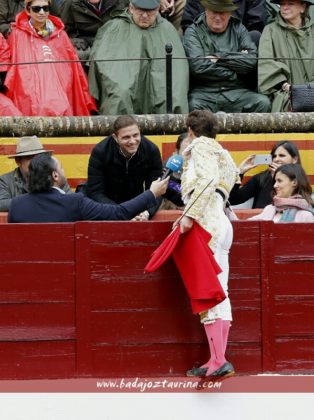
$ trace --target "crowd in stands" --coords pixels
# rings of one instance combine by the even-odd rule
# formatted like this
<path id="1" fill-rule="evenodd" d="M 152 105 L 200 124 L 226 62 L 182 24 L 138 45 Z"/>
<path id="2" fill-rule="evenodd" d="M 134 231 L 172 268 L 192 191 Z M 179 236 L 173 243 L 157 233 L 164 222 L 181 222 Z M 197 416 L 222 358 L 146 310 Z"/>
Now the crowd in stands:
<path id="1" fill-rule="evenodd" d="M 96 145 L 91 154 L 88 167 L 88 181 L 84 189 L 84 193 L 72 194 L 60 161 L 52 156 L 53 150 L 44 149 L 39 139 L 35 136 L 22 137 L 18 140 L 15 154 L 8 157 L 15 160 L 17 166 L 14 170 L 0 176 L 0 211 L 9 213 L 9 222 L 66 222 L 84 220 L 127 220 L 142 221 L 147 220 L 155 214 L 161 203 L 161 196 L 166 193 L 169 177 L 165 176 L 161 179 L 162 171 L 162 162 L 160 152 L 156 145 L 142 135 L 137 122 L 132 116 L 122 115 L 115 119 L 113 134 Z"/>
<path id="2" fill-rule="evenodd" d="M 173 113 L 185 113 L 194 109 L 207 109 L 213 112 L 261 112 L 290 111 L 290 85 L 314 82 L 314 41 L 313 0 L 91 0 L 0 0 L 0 73 L 1 77 L 0 116 L 81 116 L 99 113 L 107 115 L 130 114 L 166 114 L 165 44 L 172 44 L 173 79 L 172 83 Z"/>
<path id="3" fill-rule="evenodd" d="M 249 181 L 243 185 L 236 183 L 230 194 L 229 200 L 232 205 L 239 205 L 253 198 L 252 208 L 263 208 L 271 203 L 272 197 L 273 180 L 275 171 L 281 166 L 285 164 L 301 164 L 301 159 L 299 151 L 295 144 L 291 141 L 283 140 L 274 145 L 270 153 L 271 157 L 271 161 L 267 169 L 251 177 Z M 256 167 L 255 160 L 256 154 L 247 157 L 239 166 L 240 178 L 242 180 L 245 173 Z"/>
<path id="4" fill-rule="evenodd" d="M 178 138 L 175 151 L 183 163 L 183 170 L 181 165 L 172 173 L 164 169 L 160 152 L 156 145 L 142 135 L 137 120 L 131 115 L 121 115 L 115 119 L 112 134 L 98 143 L 93 149 L 89 159 L 87 182 L 75 191 L 91 200 L 81 199 L 64 199 L 57 194 L 56 201 L 61 200 L 63 206 L 70 202 L 75 206 L 83 206 L 83 209 L 75 208 L 75 220 L 87 220 L 90 209 L 91 220 L 101 220 L 106 217 L 121 217 L 125 210 L 124 205 L 129 202 L 132 210 L 145 207 L 142 212 L 133 214 L 132 220 L 137 221 L 150 220 L 159 209 L 175 209 L 184 210 L 185 204 L 181 188 L 181 177 L 184 173 L 185 163 L 195 137 L 189 135 L 189 131 L 181 134 Z M 258 166 L 255 155 L 248 156 L 233 172 L 236 180 L 223 195 L 225 204 L 240 204 L 251 198 L 254 199 L 253 208 L 271 208 L 275 195 L 287 198 L 301 195 L 308 203 L 306 208 L 313 205 L 312 190 L 309 181 L 302 168 L 299 150 L 293 142 L 285 140 L 274 145 L 269 156 L 269 165 L 267 169 L 253 176 L 245 185 L 241 185 L 243 174 Z M 14 198 L 37 191 L 29 189 L 31 162 L 40 155 L 52 155 L 53 150 L 45 150 L 37 136 L 19 138 L 17 142 L 16 153 L 10 156 L 16 163 L 15 169 L 0 176 L 0 212 L 10 211 Z M 58 160 L 48 161 L 43 160 L 40 172 L 41 176 L 45 176 L 45 170 L 52 171 L 51 182 L 37 192 L 46 192 L 54 186 L 62 194 L 73 194 Z M 282 186 L 276 177 L 282 166 L 296 166 L 283 175 L 290 177 L 288 195 L 284 182 Z M 141 200 L 144 192 L 152 187 L 152 184 L 163 191 L 155 195 L 155 200 Z M 29 212 L 30 221 L 59 221 L 48 215 L 46 210 L 42 214 L 45 219 L 32 219 L 33 215 Z M 198 157 L 209 167 L 208 156 L 202 152 Z M 206 113 L 213 119 L 215 114 L 204 109 L 192 112 Z M 70 221 L 67 209 L 61 211 L 60 217 L 66 217 L 66 221 Z M 293 176 L 297 177 L 301 188 L 296 190 Z M 226 152 L 215 140 L 211 138 L 222 154 Z M 117 214 L 111 208 L 122 205 Z M 104 207 L 94 206 L 92 202 L 101 203 Z M 165 183 L 155 183 L 160 177 Z M 136 200 L 134 207 L 132 201 L 135 197 L 142 197 Z M 27 221 L 20 213 L 21 221 Z M 34 177 L 41 178 L 36 171 Z M 213 179 L 215 179 L 215 170 L 213 170 Z M 200 171 L 197 165 L 196 172 Z M 34 204 L 34 199 L 29 200 Z"/>

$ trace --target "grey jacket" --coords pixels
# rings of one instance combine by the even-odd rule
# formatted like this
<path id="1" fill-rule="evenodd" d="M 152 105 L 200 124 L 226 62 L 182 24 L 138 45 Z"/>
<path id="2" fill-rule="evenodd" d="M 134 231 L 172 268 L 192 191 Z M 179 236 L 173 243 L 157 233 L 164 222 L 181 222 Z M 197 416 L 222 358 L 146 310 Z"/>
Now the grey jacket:
<path id="1" fill-rule="evenodd" d="M 10 206 L 12 198 L 19 196 L 23 194 L 28 193 L 26 181 L 23 177 L 18 167 L 16 169 L 10 172 L 0 176 L 0 211 L 3 212 L 9 211 Z M 62 189 L 67 193 L 73 193 L 68 183 L 67 182 Z"/>

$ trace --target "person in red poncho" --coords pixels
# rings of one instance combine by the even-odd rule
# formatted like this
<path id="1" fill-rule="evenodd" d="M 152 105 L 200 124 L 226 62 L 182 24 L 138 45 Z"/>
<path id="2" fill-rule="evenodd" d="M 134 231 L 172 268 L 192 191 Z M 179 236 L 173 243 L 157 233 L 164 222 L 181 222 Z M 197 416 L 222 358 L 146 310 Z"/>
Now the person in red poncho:
<path id="1" fill-rule="evenodd" d="M 86 116 L 96 109 L 93 98 L 89 95 L 87 80 L 81 64 L 77 62 L 68 63 L 55 61 L 79 60 L 72 44 L 64 30 L 64 25 L 60 19 L 49 14 L 50 6 L 50 0 L 25 0 L 25 10 L 18 14 L 8 41 L 11 53 L 11 62 L 18 65 L 12 65 L 8 71 L 5 81 L 8 96 L 19 110 L 26 116 Z"/>
<path id="2" fill-rule="evenodd" d="M 233 375 L 234 369 L 231 363 L 226 360 L 225 355 L 230 325 L 232 318 L 230 301 L 228 297 L 228 256 L 232 241 L 233 233 L 231 224 L 225 213 L 225 207 L 230 191 L 239 177 L 239 171 L 231 156 L 215 139 L 218 127 L 217 119 L 210 111 L 202 110 L 195 110 L 188 115 L 187 119 L 188 137 L 191 142 L 183 152 L 184 160 L 181 182 L 182 192 L 182 199 L 186 206 L 185 215 L 176 222 L 180 224 L 180 230 L 182 234 L 189 232 L 195 221 L 206 231 L 210 233 L 211 237 L 208 245 L 213 252 L 216 261 L 222 270 L 218 278 L 227 298 L 212 308 L 200 312 L 200 318 L 204 326 L 210 349 L 210 360 L 200 367 L 193 368 L 187 372 L 187 376 L 197 376 L 216 379 Z"/>
<path id="3" fill-rule="evenodd" d="M 0 69 L 0 81 L 1 89 L 5 74 L 8 69 L 8 64 L 10 61 L 10 51 L 6 41 L 2 34 L 0 32 L 0 64 L 1 62 Z M 22 116 L 21 112 L 14 106 L 13 102 L 2 93 L 0 93 L 0 116 Z"/>

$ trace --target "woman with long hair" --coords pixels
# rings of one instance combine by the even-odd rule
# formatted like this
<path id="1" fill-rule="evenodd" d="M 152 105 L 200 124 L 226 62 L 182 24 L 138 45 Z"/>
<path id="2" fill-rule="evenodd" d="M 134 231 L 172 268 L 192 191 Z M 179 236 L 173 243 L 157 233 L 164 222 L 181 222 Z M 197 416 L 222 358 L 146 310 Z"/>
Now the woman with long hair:
<path id="1" fill-rule="evenodd" d="M 275 172 L 273 182 L 273 201 L 271 205 L 266 206 L 262 213 L 249 219 L 251 220 L 272 220 L 277 223 L 290 222 L 314 222 L 314 214 L 312 194 L 312 188 L 302 166 L 298 164 L 287 164 L 279 167 Z"/>
<path id="2" fill-rule="evenodd" d="M 16 22 L 8 39 L 11 55 L 11 61 L 14 65 L 9 68 L 5 79 L 6 93 L 23 115 L 28 116 L 81 116 L 88 115 L 96 109 L 93 98 L 89 95 L 87 80 L 82 67 L 78 61 L 78 57 L 72 44 L 64 30 L 64 25 L 60 19 L 50 14 L 50 0 L 25 0 L 25 9 L 16 16 Z"/>
<path id="3" fill-rule="evenodd" d="M 252 208 L 263 208 L 272 202 L 272 189 L 274 172 L 283 164 L 292 164 L 297 163 L 301 164 L 301 159 L 299 151 L 296 145 L 292 142 L 287 140 L 283 140 L 274 145 L 270 153 L 272 158 L 272 162 L 267 169 L 251 177 L 247 183 L 243 185 L 236 183 L 230 194 L 229 201 L 231 205 L 237 205 L 243 203 L 252 198 L 254 199 Z M 255 153 L 244 160 L 239 166 L 240 176 L 242 178 L 244 174 L 255 167 L 254 163 Z"/>
<path id="4" fill-rule="evenodd" d="M 290 111 L 290 89 L 292 84 L 305 84 L 314 82 L 314 68 L 312 60 L 314 55 L 314 22 L 309 15 L 309 6 L 314 4 L 313 0 L 271 0 L 272 3 L 279 4 L 280 8 L 275 21 L 264 28 L 259 45 L 258 78 L 258 86 L 259 92 L 268 96 L 272 102 L 272 112 Z"/>

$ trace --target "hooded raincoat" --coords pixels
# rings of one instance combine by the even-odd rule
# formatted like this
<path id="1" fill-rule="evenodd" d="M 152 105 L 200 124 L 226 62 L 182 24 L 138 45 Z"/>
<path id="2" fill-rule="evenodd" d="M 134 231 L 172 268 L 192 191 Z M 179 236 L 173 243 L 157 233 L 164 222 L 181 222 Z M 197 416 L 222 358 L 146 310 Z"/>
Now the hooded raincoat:
<path id="1" fill-rule="evenodd" d="M 90 111 L 95 109 L 93 98 L 89 95 L 86 77 L 81 64 L 77 62 L 69 63 L 63 62 L 59 63 L 53 61 L 78 60 L 74 47 L 63 29 L 64 25 L 59 18 L 51 15 L 49 17 L 56 29 L 50 34 L 49 38 L 42 38 L 30 27 L 28 14 L 24 11 L 16 16 L 16 23 L 8 40 L 11 53 L 11 59 L 13 63 L 26 63 L 12 66 L 8 71 L 5 81 L 8 96 L 24 116 L 79 116 L 90 115 Z"/>
<path id="2" fill-rule="evenodd" d="M 278 14 L 276 21 L 270 24 L 265 27 L 260 40 L 259 49 L 258 78 L 258 86 L 260 92 L 269 96 L 272 101 L 272 112 L 288 111 L 289 103 L 289 93 L 281 90 L 282 84 L 286 82 L 290 84 L 302 84 L 314 82 L 314 67 L 313 63 L 314 51 L 314 21 L 306 17 L 303 27 L 299 29 L 294 28 L 286 24 L 282 17 Z"/>
<path id="3" fill-rule="evenodd" d="M 20 12 L 24 10 L 25 6 L 24 0 L 0 0 L 0 31 L 6 38 L 9 34 L 11 29 L 11 25 L 15 20 L 16 15 Z M 59 15 L 58 0 L 50 0 L 50 6 L 51 14 L 57 16 Z"/>
<path id="4" fill-rule="evenodd" d="M 183 44 L 189 60 L 191 79 L 191 88 L 189 93 L 190 109 L 210 109 L 214 112 L 221 110 L 227 112 L 268 112 L 270 107 L 268 98 L 248 89 L 248 82 L 251 72 L 256 69 L 257 61 L 256 47 L 246 29 L 237 18 L 231 16 L 227 27 L 223 33 L 211 32 L 207 24 L 204 12 L 196 20 L 185 32 Z M 208 56 L 214 56 L 218 58 L 216 62 L 209 61 Z"/>
<path id="5" fill-rule="evenodd" d="M 21 112 L 16 108 L 11 100 L 4 95 L 5 94 L 0 93 L 0 116 L 22 116 Z M 6 64 L 10 62 L 10 51 L 6 41 L 0 32 L 0 63 L 4 63 L 0 65 L 1 83 L 2 85 L 2 78 L 3 78 L 2 74 L 8 70 L 8 65 Z"/>
<path id="6" fill-rule="evenodd" d="M 99 29 L 90 56 L 91 62 L 89 74 L 89 82 L 90 92 L 98 102 L 100 113 L 112 115 L 127 114 L 157 114 L 166 113 L 166 88 L 165 55 L 165 44 L 173 44 L 173 57 L 180 58 L 173 61 L 173 83 L 172 88 L 174 113 L 186 113 L 188 109 L 187 97 L 188 85 L 188 65 L 180 38 L 171 23 L 158 15 L 155 24 L 147 29 L 142 29 L 133 22 L 132 15 L 127 12 L 123 12 Z M 114 58 L 118 61 L 92 61 L 95 60 L 109 60 Z"/>

